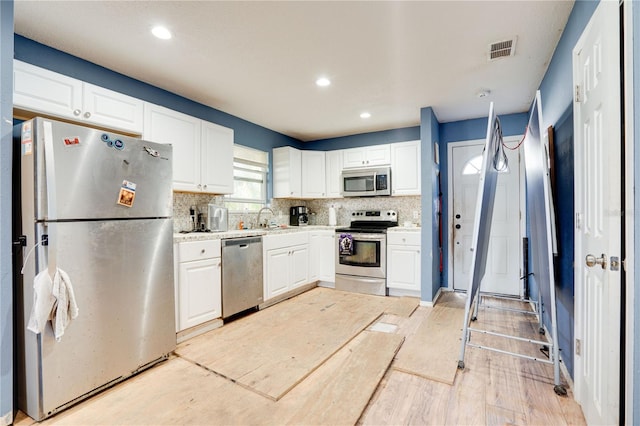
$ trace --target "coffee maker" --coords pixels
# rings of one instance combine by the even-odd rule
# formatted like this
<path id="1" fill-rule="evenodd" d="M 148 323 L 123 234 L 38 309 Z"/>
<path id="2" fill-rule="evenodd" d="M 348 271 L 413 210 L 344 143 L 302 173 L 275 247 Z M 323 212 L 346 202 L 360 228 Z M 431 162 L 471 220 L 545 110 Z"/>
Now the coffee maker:
<path id="1" fill-rule="evenodd" d="M 306 206 L 294 206 L 290 208 L 290 226 L 303 226 L 308 224 L 308 210 Z"/>

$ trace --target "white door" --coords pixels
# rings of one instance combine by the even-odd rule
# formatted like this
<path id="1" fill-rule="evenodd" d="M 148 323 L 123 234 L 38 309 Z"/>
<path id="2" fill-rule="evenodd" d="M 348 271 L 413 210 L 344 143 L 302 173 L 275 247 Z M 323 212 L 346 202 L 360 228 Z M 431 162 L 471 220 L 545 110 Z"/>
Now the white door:
<path id="1" fill-rule="evenodd" d="M 575 207 L 576 212 L 575 251 L 575 357 L 576 363 L 575 378 L 576 399 L 581 405 L 588 424 L 618 424 L 619 412 L 619 395 L 621 278 L 613 259 L 621 255 L 621 143 L 618 2 L 601 1 L 573 51 L 573 64 L 576 98 L 574 104 Z"/>
<path id="2" fill-rule="evenodd" d="M 522 292 L 520 277 L 521 253 L 520 218 L 520 161 L 519 151 L 505 149 L 508 160 L 508 168 L 499 174 L 497 182 L 490 241 L 486 272 L 480 287 L 481 292 L 520 296 Z M 471 248 L 479 178 L 484 142 L 455 144 L 451 148 L 451 168 L 449 176 L 449 186 L 452 190 L 449 198 L 450 252 L 453 286 L 454 290 L 466 290 L 468 286 L 471 262 Z M 505 139 L 505 143 L 511 146 L 517 145 L 519 138 Z"/>

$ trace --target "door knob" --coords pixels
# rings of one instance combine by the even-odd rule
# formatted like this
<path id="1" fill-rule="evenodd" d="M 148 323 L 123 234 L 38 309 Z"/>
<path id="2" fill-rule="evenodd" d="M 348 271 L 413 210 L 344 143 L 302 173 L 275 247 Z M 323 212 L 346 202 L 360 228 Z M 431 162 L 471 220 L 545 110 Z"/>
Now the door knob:
<path id="1" fill-rule="evenodd" d="M 588 267 L 593 267 L 596 265 L 600 265 L 602 269 L 606 269 L 607 267 L 607 258 L 605 254 L 602 254 L 600 258 L 596 258 L 593 254 L 588 254 L 585 258 L 585 262 Z"/>

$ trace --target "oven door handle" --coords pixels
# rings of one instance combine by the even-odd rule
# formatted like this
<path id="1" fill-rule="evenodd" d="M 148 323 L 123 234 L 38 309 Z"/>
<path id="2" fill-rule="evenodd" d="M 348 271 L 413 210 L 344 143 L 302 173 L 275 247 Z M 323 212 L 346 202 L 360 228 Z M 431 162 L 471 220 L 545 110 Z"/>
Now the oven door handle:
<path id="1" fill-rule="evenodd" d="M 376 241 L 384 241 L 386 240 L 386 236 L 382 234 L 360 234 L 356 232 L 351 232 L 350 235 L 351 235 L 353 240 L 355 241 L 359 240 Z"/>

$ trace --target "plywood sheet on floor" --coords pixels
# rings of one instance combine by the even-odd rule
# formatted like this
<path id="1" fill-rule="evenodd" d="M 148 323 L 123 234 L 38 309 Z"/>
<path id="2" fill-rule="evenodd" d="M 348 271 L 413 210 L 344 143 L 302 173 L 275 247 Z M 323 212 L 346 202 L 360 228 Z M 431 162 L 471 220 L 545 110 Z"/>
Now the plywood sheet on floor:
<path id="1" fill-rule="evenodd" d="M 271 419 L 273 424 L 312 425 L 354 425 L 363 412 L 403 341 L 405 337 L 395 334 L 365 331 L 355 338 L 295 388 L 276 403 Z M 261 418 L 267 418 L 266 414 Z"/>
<path id="2" fill-rule="evenodd" d="M 273 402 L 253 392 L 247 390 L 190 362 L 176 357 L 122 383 L 42 423 L 44 425 L 126 425 L 227 424 L 255 424 L 255 419 L 246 411 L 247 407 L 269 411 Z"/>
<path id="3" fill-rule="evenodd" d="M 356 335 L 376 320 L 385 310 L 390 302 L 388 298 L 351 293 L 322 288 L 316 288 L 308 292 L 261 311 L 179 345 L 176 351 L 178 355 L 201 365 L 263 395 L 275 400 L 279 399 Z"/>
<path id="4" fill-rule="evenodd" d="M 453 384 L 456 373 L 460 346 L 462 326 L 464 315 L 464 309 L 443 303 L 435 306 L 430 314 L 417 329 L 415 334 L 401 349 L 393 365 L 394 369 L 448 384 Z"/>
<path id="5" fill-rule="evenodd" d="M 249 390 L 186 360 L 176 357 L 59 414 L 40 424 L 47 425 L 111 425 L 115 424 L 136 425 L 209 424 L 242 425 L 320 424 L 325 425 L 354 424 L 363 412 L 404 338 L 400 335 L 364 331 L 346 345 L 291 392 L 277 402 Z"/>
<path id="6" fill-rule="evenodd" d="M 388 297 L 388 306 L 385 310 L 385 313 L 399 316 L 404 317 L 409 317 L 416 309 L 419 305 L 419 298 L 411 297 Z"/>

